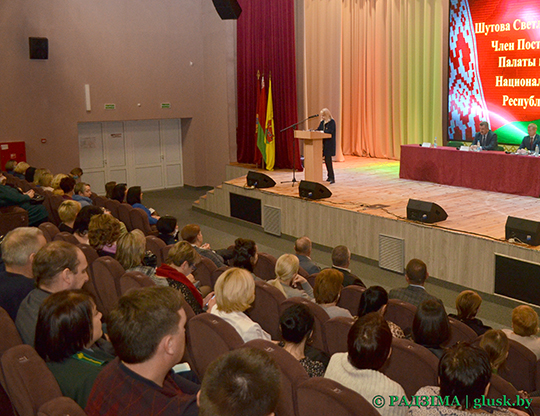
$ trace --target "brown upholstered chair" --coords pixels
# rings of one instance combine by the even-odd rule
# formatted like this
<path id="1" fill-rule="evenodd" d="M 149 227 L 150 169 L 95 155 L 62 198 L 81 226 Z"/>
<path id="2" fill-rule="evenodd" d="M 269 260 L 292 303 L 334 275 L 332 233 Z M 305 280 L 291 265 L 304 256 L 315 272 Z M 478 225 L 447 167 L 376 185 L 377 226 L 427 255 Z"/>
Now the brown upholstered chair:
<path id="1" fill-rule="evenodd" d="M 75 245 L 79 245 L 80 242 L 77 239 L 74 235 L 68 232 L 59 232 L 54 236 L 53 241 L 64 241 Z"/>
<path id="2" fill-rule="evenodd" d="M 385 315 L 385 319 L 394 323 L 400 327 L 404 332 L 412 329 L 412 325 L 417 308 L 413 305 L 407 302 L 402 301 L 397 299 L 389 299 L 386 310 Z"/>
<path id="3" fill-rule="evenodd" d="M 209 259 L 201 255 L 201 263 L 197 264 L 196 269 L 193 273 L 194 278 L 200 282 L 202 286 L 209 286 L 213 288 L 212 283 L 211 277 L 213 271 L 217 269 L 216 265 Z"/>
<path id="4" fill-rule="evenodd" d="M 358 393 L 343 386 L 339 383 L 333 380 L 325 378 L 314 377 L 307 380 L 300 384 L 297 389 L 298 416 L 328 415 L 337 416 L 355 416 L 359 415 L 368 416 L 380 416 L 379 412 L 365 399 Z"/>
<path id="5" fill-rule="evenodd" d="M 216 282 L 223 272 L 232 267 L 229 266 L 223 266 L 214 270 L 211 274 L 211 287 L 214 287 Z"/>
<path id="6" fill-rule="evenodd" d="M 263 329 L 271 335 L 272 339 L 277 340 L 281 339 L 281 335 L 279 327 L 279 321 L 281 313 L 280 305 L 286 298 L 281 291 L 265 282 L 257 281 L 255 283 L 255 299 L 250 309 L 246 311 L 246 314 L 254 321 L 260 324 Z"/>
<path id="7" fill-rule="evenodd" d="M 401 385 L 409 398 L 417 392 L 419 388 L 426 386 L 434 386 L 438 385 L 438 359 L 433 353 L 424 347 L 406 339 L 393 338 L 391 355 L 381 370 L 387 376 Z"/>
<path id="8" fill-rule="evenodd" d="M 348 352 L 347 340 L 348 334 L 355 321 L 354 318 L 342 317 L 334 317 L 325 322 L 324 327 L 329 355 L 339 352 Z"/>
<path id="9" fill-rule="evenodd" d="M 276 278 L 275 271 L 275 266 L 277 259 L 273 256 L 269 254 L 265 253 L 258 253 L 258 258 L 257 262 L 254 266 L 253 273 L 260 278 L 267 281 Z"/>
<path id="10" fill-rule="evenodd" d="M 110 257 L 106 256 L 105 257 L 101 257 L 94 261 L 90 267 L 91 275 L 91 279 L 90 280 L 100 301 L 95 303 L 100 303 L 102 308 L 100 311 L 106 319 L 111 311 L 116 306 L 118 299 L 121 295 L 120 284 L 120 277 L 126 272 L 118 261 Z M 99 304 L 95 306 L 100 306 Z"/>
<path id="11" fill-rule="evenodd" d="M 64 200 L 61 195 L 56 195 L 48 192 L 43 203 L 43 204 L 47 210 L 49 215 L 49 221 L 50 221 L 57 226 L 61 223 L 61 221 L 58 213 L 58 209 Z"/>
<path id="12" fill-rule="evenodd" d="M 362 294 L 365 290 L 365 288 L 360 286 L 354 285 L 349 285 L 344 288 L 341 292 L 340 298 L 337 304 L 337 306 L 348 309 L 352 316 L 358 316 L 358 309 L 360 301 Z"/>
<path id="13" fill-rule="evenodd" d="M 519 342 L 509 339 L 509 350 L 505 368 L 500 369 L 498 374 L 504 379 L 511 383 L 517 390 L 523 390 L 529 392 L 537 391 L 540 387 L 540 383 L 538 381 L 538 361 L 535 354 L 530 350 Z"/>
<path id="14" fill-rule="evenodd" d="M 119 285 L 120 283 L 120 296 L 122 296 L 132 289 L 137 289 L 146 287 L 155 286 L 154 281 L 150 277 L 145 274 L 141 272 L 134 271 L 130 271 L 124 273 L 120 278 Z"/>
<path id="15" fill-rule="evenodd" d="M 51 400 L 41 406 L 37 414 L 39 416 L 86 416 L 86 414 L 82 408 L 72 399 L 67 397 L 58 397 Z"/>
<path id="16" fill-rule="evenodd" d="M 487 396 L 489 398 L 503 398 L 504 396 L 509 397 L 513 397 L 515 398 L 518 393 L 516 389 L 512 384 L 505 380 L 497 374 L 492 374 L 490 382 L 490 387 Z"/>
<path id="17" fill-rule="evenodd" d="M 35 415 L 43 404 L 57 397 L 63 396 L 56 380 L 42 359 L 33 348 L 27 345 L 19 345 L 10 349 L 3 354 L 1 360 L 6 383 L 6 390 L 12 403 L 18 414 L 22 416 L 31 415 Z"/>
<path id="18" fill-rule="evenodd" d="M 308 307 L 314 316 L 315 320 L 314 330 L 312 337 L 313 341 L 312 346 L 321 351 L 328 352 L 325 334 L 324 331 L 324 325 L 330 318 L 323 308 L 315 303 L 299 297 L 293 297 L 283 301 L 281 305 L 281 312 L 293 305 L 300 303 Z"/>
<path id="19" fill-rule="evenodd" d="M 148 216 L 145 211 L 139 208 L 133 208 L 130 212 L 131 226 L 132 224 L 133 229 L 140 229 L 146 235 L 157 235 L 158 233 L 156 229 L 151 227 L 149 221 Z"/>
<path id="20" fill-rule="evenodd" d="M 0 411 L 2 415 L 3 416 L 16 416 L 15 409 L 14 411 L 13 406 L 9 397 L 3 386 L 0 385 Z"/>
<path id="21" fill-rule="evenodd" d="M 21 339 L 18 331 L 13 321 L 9 315 L 4 309 L 0 307 L 0 358 L 4 352 L 15 346 L 22 344 L 22 340 Z"/>
<path id="22" fill-rule="evenodd" d="M 105 208 L 111 212 L 111 216 L 112 214 L 115 218 L 119 219 L 118 208 L 120 204 L 121 203 L 117 201 L 112 199 L 106 199 L 105 202 Z"/>
<path id="23" fill-rule="evenodd" d="M 309 274 L 304 268 L 300 267 L 299 268 L 298 274 L 307 279 L 309 276 Z"/>
<path id="24" fill-rule="evenodd" d="M 310 285 L 314 288 L 315 286 L 316 276 L 317 278 L 318 273 L 315 273 L 308 276 L 307 279 Z"/>
<path id="25" fill-rule="evenodd" d="M 166 245 L 163 247 L 161 247 L 160 251 L 161 259 L 162 263 L 166 263 L 168 256 L 168 254 L 170 250 L 174 245 L 170 244 L 172 245 Z"/>
<path id="26" fill-rule="evenodd" d="M 298 414 L 297 409 L 297 389 L 300 384 L 308 380 L 309 377 L 302 365 L 289 353 L 277 345 L 267 340 L 258 339 L 247 342 L 244 346 L 258 349 L 266 352 L 276 361 L 281 371 L 281 393 L 276 410 L 276 414 L 281 415 L 293 415 Z"/>
<path id="27" fill-rule="evenodd" d="M 93 201 L 96 206 L 104 208 L 106 207 L 106 204 L 107 198 L 97 195 L 91 199 L 93 200 Z M 94 196 L 94 194 L 91 195 Z"/>
<path id="28" fill-rule="evenodd" d="M 125 224 L 126 227 L 128 231 L 132 231 L 133 230 L 132 221 L 131 223 L 130 211 L 134 209 L 133 208 L 132 206 L 126 203 L 122 203 L 118 205 L 118 219 Z"/>
<path id="29" fill-rule="evenodd" d="M 460 321 L 454 318 L 449 317 L 450 331 L 450 337 L 442 346 L 446 348 L 449 348 L 459 342 L 471 342 L 477 338 L 476 332 L 467 325 Z"/>
<path id="30" fill-rule="evenodd" d="M 56 234 L 60 233 L 58 227 L 54 224 L 50 222 L 44 222 L 37 227 L 43 232 L 45 239 L 49 242 L 53 241 Z"/>
<path id="31" fill-rule="evenodd" d="M 27 227 L 29 223 L 28 212 L 22 208 L 17 206 L 9 206 L 5 207 L 0 207 L 0 236 L 6 235 L 10 231 L 16 228 L 21 227 Z"/>
<path id="32" fill-rule="evenodd" d="M 164 241 L 157 237 L 153 235 L 148 235 L 150 236 L 146 236 L 146 250 L 150 251 L 156 256 L 157 262 L 157 267 L 161 266 L 164 261 L 161 251 L 166 245 Z"/>
<path id="33" fill-rule="evenodd" d="M 202 381 L 205 371 L 210 363 L 223 354 L 234 349 L 241 347 L 244 343 L 242 339 L 235 328 L 221 318 L 207 313 L 202 313 L 192 318 L 187 322 L 186 329 L 186 346 L 187 352 L 190 358 L 190 364 L 192 369 Z"/>
<path id="34" fill-rule="evenodd" d="M 83 252 L 84 253 L 87 260 L 89 266 L 96 260 L 99 258 L 99 254 L 97 252 L 94 248 L 87 244 L 77 244 L 77 245 Z"/>

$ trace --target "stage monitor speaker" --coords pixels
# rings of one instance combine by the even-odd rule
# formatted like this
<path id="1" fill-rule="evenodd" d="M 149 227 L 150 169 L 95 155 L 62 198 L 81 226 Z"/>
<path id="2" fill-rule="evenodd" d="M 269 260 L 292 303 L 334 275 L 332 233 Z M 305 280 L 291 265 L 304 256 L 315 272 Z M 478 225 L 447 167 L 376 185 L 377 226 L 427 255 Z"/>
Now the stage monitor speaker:
<path id="1" fill-rule="evenodd" d="M 444 209 L 435 203 L 424 201 L 409 199 L 407 207 L 407 219 L 427 223 L 434 223 L 444 221 L 448 216 Z"/>
<path id="2" fill-rule="evenodd" d="M 521 242 L 532 246 L 536 246 L 540 245 L 540 222 L 508 216 L 505 228 L 505 238 L 507 239 L 513 238 Z"/>
<path id="3" fill-rule="evenodd" d="M 270 188 L 275 186 L 276 182 L 272 178 L 267 175 L 263 173 L 253 171 L 249 171 L 247 177 L 247 186 L 253 186 L 256 188 Z"/>
<path id="4" fill-rule="evenodd" d="M 222 20 L 238 19 L 242 11 L 241 7 L 236 0 L 213 0 L 213 3 L 218 13 Z"/>
<path id="5" fill-rule="evenodd" d="M 40 37 L 29 37 L 29 53 L 30 59 L 48 59 L 48 39 Z"/>
<path id="6" fill-rule="evenodd" d="M 299 193 L 300 197 L 316 200 L 317 199 L 327 198 L 332 195 L 331 191 L 326 187 L 318 182 L 314 182 L 303 180 L 301 180 L 299 186 Z"/>

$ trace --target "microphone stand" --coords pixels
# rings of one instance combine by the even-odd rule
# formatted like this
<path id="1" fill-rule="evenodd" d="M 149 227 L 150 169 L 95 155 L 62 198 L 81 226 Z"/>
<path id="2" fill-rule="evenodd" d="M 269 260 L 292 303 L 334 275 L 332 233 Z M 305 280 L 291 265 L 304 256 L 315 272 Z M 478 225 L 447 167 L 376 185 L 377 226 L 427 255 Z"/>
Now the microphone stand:
<path id="1" fill-rule="evenodd" d="M 296 141 L 293 135 L 293 155 L 292 172 L 293 176 L 291 181 L 283 181 L 280 183 L 292 183 L 293 188 L 295 186 L 294 185 L 297 181 L 295 175 L 296 169 L 295 171 L 296 150 Z M 280 129 L 280 133 L 292 128 L 294 128 L 304 122 L 312 118 L 314 118 L 318 116 L 319 115 L 314 115 L 306 118 L 281 130 Z"/>

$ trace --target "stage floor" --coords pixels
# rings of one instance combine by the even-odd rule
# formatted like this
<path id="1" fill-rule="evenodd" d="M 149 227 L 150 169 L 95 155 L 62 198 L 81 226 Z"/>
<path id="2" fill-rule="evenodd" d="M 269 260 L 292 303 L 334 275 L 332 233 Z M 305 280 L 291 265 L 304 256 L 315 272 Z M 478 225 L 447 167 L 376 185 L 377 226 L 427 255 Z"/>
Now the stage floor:
<path id="1" fill-rule="evenodd" d="M 514 216 L 540 222 L 540 198 L 512 195 L 403 179 L 399 179 L 399 161 L 351 156 L 346 156 L 344 162 L 334 162 L 336 183 L 331 185 L 324 181 L 333 194 L 329 199 L 315 201 L 318 203 L 347 210 L 388 218 L 406 220 L 406 208 L 409 198 L 437 203 L 448 213 L 448 219 L 433 225 L 459 232 L 471 234 L 497 240 L 505 240 L 505 224 L 508 216 Z M 289 183 L 280 183 L 292 179 L 292 171 L 279 170 L 274 172 L 262 171 L 276 181 L 277 186 L 260 191 L 286 196 L 298 197 L 298 182 L 294 187 Z M 226 182 L 236 186 L 244 186 L 246 177 L 240 177 Z M 299 182 L 304 176 L 303 172 L 297 173 L 296 178 Z"/>

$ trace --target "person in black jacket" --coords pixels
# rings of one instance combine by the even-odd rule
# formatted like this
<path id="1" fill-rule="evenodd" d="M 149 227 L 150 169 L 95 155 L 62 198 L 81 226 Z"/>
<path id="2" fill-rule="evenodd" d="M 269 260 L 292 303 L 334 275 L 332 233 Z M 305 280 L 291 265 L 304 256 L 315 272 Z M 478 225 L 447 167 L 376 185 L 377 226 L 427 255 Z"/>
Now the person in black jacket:
<path id="1" fill-rule="evenodd" d="M 336 150 L 336 124 L 331 114 L 327 108 L 323 108 L 320 112 L 321 121 L 317 129 L 318 130 L 332 135 L 332 137 L 327 139 L 323 139 L 323 154 L 328 174 L 327 181 L 331 184 L 335 183 L 335 179 L 333 167 L 332 162 L 332 156 L 335 156 Z"/>

